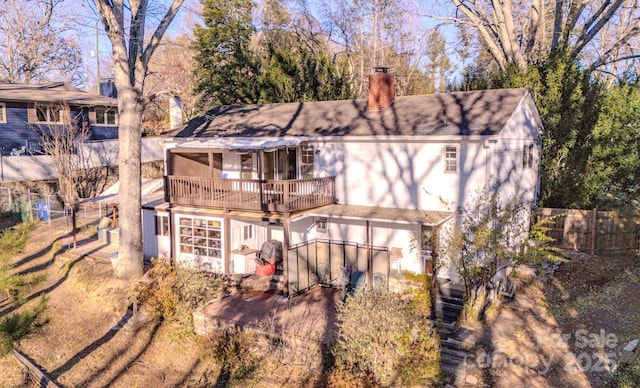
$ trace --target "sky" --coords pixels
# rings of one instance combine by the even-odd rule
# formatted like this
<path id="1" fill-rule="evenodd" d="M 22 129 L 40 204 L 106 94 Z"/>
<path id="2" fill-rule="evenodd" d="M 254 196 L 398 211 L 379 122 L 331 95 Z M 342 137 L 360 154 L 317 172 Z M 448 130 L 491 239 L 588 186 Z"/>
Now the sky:
<path id="1" fill-rule="evenodd" d="M 80 8 L 75 1 L 66 3 L 70 11 L 78 15 L 77 19 L 84 56 L 85 70 L 87 77 L 86 87 L 95 87 L 96 71 L 96 51 L 99 55 L 101 78 L 113 76 L 109 61 L 111 54 L 111 46 L 97 15 L 95 4 L 93 0 L 81 0 Z M 196 23 L 200 22 L 200 16 L 202 5 L 199 0 L 185 0 L 176 18 L 171 24 L 164 38 L 169 38 L 173 36 L 190 35 Z M 164 11 L 171 0 L 152 0 L 152 7 L 155 7 L 156 13 L 152 12 L 147 24 L 155 28 L 157 22 L 164 13 Z M 416 0 L 415 7 L 417 13 L 424 14 L 442 8 L 444 4 L 438 4 L 437 0 Z M 432 28 L 436 24 L 435 20 L 422 16 L 418 21 L 426 28 Z M 319 20 L 319 0 L 309 2 L 311 12 L 315 14 Z M 443 28 L 442 31 L 452 39 L 446 39 L 452 41 L 453 33 L 451 28 Z M 452 58 L 456 66 L 456 58 Z M 96 32 L 99 36 L 96 42 Z"/>

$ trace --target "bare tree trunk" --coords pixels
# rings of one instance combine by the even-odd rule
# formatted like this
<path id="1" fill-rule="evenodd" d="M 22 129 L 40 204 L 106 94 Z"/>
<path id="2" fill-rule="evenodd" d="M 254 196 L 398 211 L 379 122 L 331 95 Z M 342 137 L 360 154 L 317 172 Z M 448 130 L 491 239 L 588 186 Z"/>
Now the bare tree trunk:
<path id="1" fill-rule="evenodd" d="M 126 78 L 121 86 L 118 81 L 118 92 L 122 102 L 129 109 L 121 109 L 118 134 L 119 138 L 119 178 L 120 182 L 119 195 L 119 250 L 117 263 L 115 269 L 116 276 L 122 278 L 132 278 L 141 276 L 143 271 L 142 223 L 141 216 L 141 138 L 142 116 L 142 104 L 138 103 L 140 99 L 137 92 L 129 84 Z"/>
<path id="2" fill-rule="evenodd" d="M 164 17 L 160 19 L 150 39 L 145 39 L 145 26 L 149 3 L 145 0 L 95 0 L 103 25 L 112 45 L 115 80 L 118 91 L 119 128 L 120 219 L 119 254 L 115 269 L 116 276 L 129 279 L 143 275 L 142 223 L 141 214 L 141 143 L 142 115 L 145 99 L 143 95 L 145 79 L 147 75 L 149 62 L 167 29 L 185 0 L 173 0 L 167 9 Z M 125 25 L 125 12 L 130 16 L 129 25 Z"/>

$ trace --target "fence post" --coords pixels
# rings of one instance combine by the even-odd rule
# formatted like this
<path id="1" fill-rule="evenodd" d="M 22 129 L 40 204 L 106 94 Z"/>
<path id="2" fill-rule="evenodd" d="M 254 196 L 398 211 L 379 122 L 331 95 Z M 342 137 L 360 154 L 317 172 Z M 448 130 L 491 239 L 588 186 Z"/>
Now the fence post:
<path id="1" fill-rule="evenodd" d="M 32 216 L 33 208 L 31 196 L 31 192 L 29 188 L 28 190 L 28 200 L 29 216 L 29 220 L 33 220 L 33 214 Z"/>
<path id="2" fill-rule="evenodd" d="M 9 206 L 9 207 L 10 212 L 13 208 L 12 199 L 11 188 L 9 187 L 7 188 L 8 192 Z"/>
<path id="3" fill-rule="evenodd" d="M 51 227 L 51 220 L 52 216 L 51 209 L 51 197 L 52 196 L 48 195 L 46 197 L 46 213 L 49 227 Z"/>
<path id="4" fill-rule="evenodd" d="M 592 241 L 591 246 L 591 256 L 594 256 L 596 251 L 596 247 L 597 227 L 597 208 L 592 209 L 592 220 L 591 225 L 592 223 L 591 237 Z"/>

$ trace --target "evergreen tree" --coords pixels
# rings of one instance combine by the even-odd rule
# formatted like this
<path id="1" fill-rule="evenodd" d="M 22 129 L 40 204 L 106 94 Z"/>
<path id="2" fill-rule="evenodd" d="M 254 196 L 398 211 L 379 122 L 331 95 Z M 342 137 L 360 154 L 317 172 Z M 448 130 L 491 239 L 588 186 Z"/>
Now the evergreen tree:
<path id="1" fill-rule="evenodd" d="M 223 105 L 256 103 L 258 99 L 258 86 L 256 81 L 259 70 L 257 59 L 251 49 L 251 39 L 254 33 L 254 29 L 251 18 L 254 5 L 251 0 L 205 0 L 203 11 L 204 26 L 196 25 L 195 32 L 196 40 L 194 44 L 196 65 L 194 73 L 195 77 L 195 93 L 201 95 L 199 103 L 202 108 Z"/>
<path id="2" fill-rule="evenodd" d="M 568 208 L 598 208 L 604 210 L 619 208 L 621 204 L 640 199 L 640 85 L 636 82 L 620 82 L 608 87 L 586 70 L 582 69 L 579 63 L 560 53 L 555 53 L 545 61 L 522 70 L 512 64 L 506 70 L 489 77 L 477 77 L 470 72 L 462 83 L 467 88 L 527 87 L 531 89 L 544 125 L 542 136 L 541 185 L 540 205 L 548 207 Z"/>

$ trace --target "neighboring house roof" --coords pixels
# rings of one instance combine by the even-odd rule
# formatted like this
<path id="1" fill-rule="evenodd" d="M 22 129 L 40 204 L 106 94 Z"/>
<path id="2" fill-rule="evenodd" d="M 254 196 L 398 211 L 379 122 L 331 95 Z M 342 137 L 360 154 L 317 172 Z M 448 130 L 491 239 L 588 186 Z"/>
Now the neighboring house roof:
<path id="1" fill-rule="evenodd" d="M 57 82 L 59 83 L 39 84 L 18 84 L 0 83 L 0 101 L 48 102 L 55 103 L 60 103 L 65 102 L 74 105 L 92 106 L 96 105 L 105 106 L 117 106 L 117 99 L 89 93 L 65 83 Z"/>
<path id="2" fill-rule="evenodd" d="M 430 95 L 396 97 L 393 102 L 381 111 L 367 111 L 367 100 L 353 100 L 216 107 L 181 127 L 164 134 L 168 136 L 189 138 L 222 136 L 248 137 L 319 136 L 366 136 L 389 135 L 458 136 L 491 136 L 499 133 L 520 103 L 530 92 L 526 89 L 497 89 L 477 91 L 446 93 Z"/>
<path id="3" fill-rule="evenodd" d="M 141 181 L 141 197 L 143 203 L 150 202 L 164 198 L 164 188 L 163 179 L 142 178 Z M 83 200 L 83 202 L 95 202 L 103 204 L 120 204 L 119 192 L 120 186 L 120 181 L 116 181 L 113 185 L 108 188 L 96 197 Z"/>

